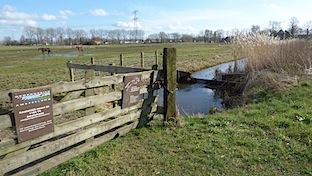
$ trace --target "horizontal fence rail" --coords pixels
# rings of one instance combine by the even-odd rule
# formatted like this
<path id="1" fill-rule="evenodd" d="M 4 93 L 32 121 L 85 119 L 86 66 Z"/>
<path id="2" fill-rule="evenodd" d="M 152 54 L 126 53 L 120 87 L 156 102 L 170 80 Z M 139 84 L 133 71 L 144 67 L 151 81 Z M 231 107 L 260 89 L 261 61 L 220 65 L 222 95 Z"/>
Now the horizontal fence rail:
<path id="1" fill-rule="evenodd" d="M 50 85 L 53 96 L 53 109 L 54 131 L 29 140 L 17 143 L 15 131 L 14 116 L 11 108 L 8 113 L 0 115 L 0 132 L 10 134 L 0 140 L 0 175 L 36 175 L 89 150 L 105 142 L 114 138 L 125 134 L 138 126 L 146 124 L 160 108 L 157 107 L 158 96 L 154 94 L 154 89 L 153 84 L 159 75 L 157 70 L 151 70 L 140 68 L 131 68 L 112 66 L 89 65 L 68 63 L 69 68 L 81 69 L 119 73 L 124 73 L 103 77 L 97 77 L 88 75 L 83 79 L 70 82 L 59 82 Z M 140 74 L 142 83 L 139 92 L 140 98 L 136 104 L 128 107 L 122 107 L 123 95 L 124 77 L 139 74 Z M 12 90 L 0 93 L 1 100 L 10 101 L 10 93 L 18 90 Z"/>

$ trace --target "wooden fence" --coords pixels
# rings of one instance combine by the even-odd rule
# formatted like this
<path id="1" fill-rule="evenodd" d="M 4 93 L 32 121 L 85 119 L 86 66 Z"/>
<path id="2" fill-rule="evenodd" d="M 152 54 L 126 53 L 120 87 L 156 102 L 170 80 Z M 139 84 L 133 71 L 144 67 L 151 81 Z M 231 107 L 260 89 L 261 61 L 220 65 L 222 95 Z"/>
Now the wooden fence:
<path id="1" fill-rule="evenodd" d="M 85 69 L 85 78 L 69 82 L 60 82 L 39 88 L 44 88 L 49 87 L 53 93 L 52 100 L 53 104 L 51 108 L 53 113 L 53 131 L 25 141 L 19 142 L 17 131 L 19 127 L 15 124 L 14 118 L 16 118 L 11 108 L 8 113 L 0 115 L 0 175 L 36 175 L 60 164 L 93 148 L 105 142 L 127 133 L 133 129 L 144 125 L 152 119 L 154 115 L 162 109 L 157 106 L 158 95 L 154 95 L 154 90 L 159 88 L 154 84 L 160 75 L 158 70 L 151 70 L 140 68 L 131 68 L 115 66 L 88 65 L 84 64 L 76 64 L 69 62 L 67 67 L 72 71 L 75 69 Z M 130 77 L 136 75 L 140 75 L 141 81 L 139 92 L 139 98 L 136 104 L 125 107 L 121 107 L 124 96 L 125 78 Z M 171 96 L 164 101 L 169 105 L 173 97 L 175 103 L 175 92 L 167 89 L 175 89 L 176 80 L 172 78 L 176 77 L 176 71 L 172 70 L 164 73 L 175 83 L 170 83 L 170 81 L 164 81 L 168 84 L 166 88 Z M 95 71 L 109 72 L 113 75 L 104 77 L 95 77 Z M 166 108 L 162 110 L 169 116 L 175 116 L 175 112 Z M 8 96 L 12 99 L 12 94 L 7 93 L 1 95 L 2 98 Z M 165 54 L 166 56 L 175 57 L 175 54 Z M 172 65 L 174 66 L 169 69 L 175 69 L 175 64 Z M 170 65 L 170 61 L 164 65 Z"/>

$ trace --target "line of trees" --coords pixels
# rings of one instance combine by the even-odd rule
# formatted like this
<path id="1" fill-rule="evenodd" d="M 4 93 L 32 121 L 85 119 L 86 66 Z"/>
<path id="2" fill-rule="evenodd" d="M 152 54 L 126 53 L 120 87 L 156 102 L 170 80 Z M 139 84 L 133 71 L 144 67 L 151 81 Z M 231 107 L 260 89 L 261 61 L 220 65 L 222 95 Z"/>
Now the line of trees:
<path id="1" fill-rule="evenodd" d="M 96 29 L 92 29 L 88 32 L 81 29 L 74 30 L 70 28 L 49 28 L 45 29 L 37 27 L 26 26 L 19 41 L 13 39 L 9 36 L 4 37 L 2 44 L 5 45 L 72 45 L 84 45 L 110 43 L 123 43 L 148 42 L 192 42 L 196 41 L 201 42 L 221 42 L 226 40 L 231 34 L 221 29 L 217 30 L 212 30 L 206 29 L 200 32 L 196 35 L 191 34 L 169 33 L 161 32 L 149 35 L 145 40 L 145 32 L 142 30 L 134 30 L 116 29 L 112 30 Z M 309 36 L 312 31 L 312 21 L 306 21 L 302 27 L 299 26 L 299 22 L 297 18 L 293 17 L 289 21 L 289 25 L 287 30 L 283 31 L 281 26 L 281 22 L 275 21 L 270 21 L 268 27 L 262 30 L 259 25 L 252 25 L 248 32 L 255 33 L 268 33 L 274 36 L 278 36 L 281 32 L 281 31 L 289 35 L 289 37 L 297 37 L 301 35 Z"/>
<path id="2" fill-rule="evenodd" d="M 136 30 L 114 29 L 115 30 L 92 29 L 88 32 L 84 30 L 80 29 L 74 30 L 70 28 L 65 28 L 67 29 L 61 27 L 57 28 L 49 28 L 45 29 L 37 27 L 26 26 L 24 29 L 24 35 L 21 36 L 19 41 L 14 40 L 9 36 L 4 37 L 3 44 L 6 45 L 12 45 L 16 44 L 21 45 L 82 45 L 99 44 L 108 41 L 114 43 L 118 43 L 128 41 L 132 41 L 143 40 L 144 36 L 144 30 Z"/>

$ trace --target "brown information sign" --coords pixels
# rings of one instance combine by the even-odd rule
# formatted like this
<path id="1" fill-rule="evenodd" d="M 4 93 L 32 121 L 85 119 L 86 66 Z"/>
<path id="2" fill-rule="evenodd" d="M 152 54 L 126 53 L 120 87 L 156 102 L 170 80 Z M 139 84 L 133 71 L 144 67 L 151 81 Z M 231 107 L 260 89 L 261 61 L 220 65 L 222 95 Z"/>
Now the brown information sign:
<path id="1" fill-rule="evenodd" d="M 137 74 L 139 75 L 135 75 L 125 76 L 124 81 L 124 85 L 122 103 L 122 108 L 124 108 L 132 106 L 138 103 L 139 99 L 139 95 L 141 83 L 141 74 Z"/>
<path id="2" fill-rule="evenodd" d="M 18 143 L 35 138 L 54 131 L 53 115 L 52 100 L 52 96 L 51 87 L 46 87 L 42 88 L 37 88 L 24 90 L 12 93 L 12 99 L 14 115 L 18 140 Z"/>

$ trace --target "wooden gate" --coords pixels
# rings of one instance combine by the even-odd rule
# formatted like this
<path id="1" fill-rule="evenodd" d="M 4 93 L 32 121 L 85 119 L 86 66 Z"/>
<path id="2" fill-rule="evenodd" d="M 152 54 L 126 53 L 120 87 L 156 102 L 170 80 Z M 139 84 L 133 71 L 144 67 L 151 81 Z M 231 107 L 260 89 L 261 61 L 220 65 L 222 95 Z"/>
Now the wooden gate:
<path id="1" fill-rule="evenodd" d="M 0 144 L 0 173 L 7 175 L 34 175 L 40 173 L 93 148 L 115 137 L 122 135 L 139 126 L 146 124 L 153 116 L 157 109 L 157 96 L 153 96 L 153 82 L 158 72 L 153 70 L 134 73 L 119 74 L 105 77 L 92 77 L 93 70 L 86 70 L 86 79 L 70 82 L 61 82 L 50 85 L 53 96 L 53 109 L 54 131 L 24 142 L 17 143 L 15 133 L 16 129 L 11 120 L 14 114 L 6 114 L 0 116 L 1 122 L 0 129 L 2 133 L 7 133 L 5 138 L 2 138 Z M 141 75 L 142 83 L 139 90 L 140 95 L 137 104 L 124 108 L 120 107 L 123 95 L 124 78 L 132 75 Z"/>
<path id="2" fill-rule="evenodd" d="M 72 82 L 59 82 L 51 85 L 24 90 L 16 90 L 1 94 L 0 98 L 7 97 L 13 100 L 13 105 L 7 113 L 0 115 L 0 175 L 36 175 L 60 164 L 93 148 L 105 142 L 127 133 L 133 129 L 144 125 L 152 119 L 155 114 L 161 109 L 157 105 L 158 95 L 154 95 L 154 90 L 159 87 L 154 84 L 160 77 L 160 71 L 140 68 L 130 68 L 110 65 L 106 66 L 90 64 L 76 64 L 69 62 L 67 66 L 71 70 Z M 166 89 L 170 94 L 174 94 L 165 100 L 166 103 L 175 99 L 175 93 L 171 93 L 168 89 L 174 89 L 176 83 L 174 78 L 170 78 L 175 82 L 170 84 L 166 81 Z M 73 79 L 73 70 L 80 69 L 85 70 L 85 78 L 77 80 Z M 51 119 L 42 122 L 24 123 L 27 121 L 44 116 L 51 116 Z M 50 130 L 36 136 L 31 136 L 35 130 L 40 131 L 50 125 Z M 100 77 L 95 74 L 96 71 L 109 72 L 110 76 Z M 163 110 L 170 116 L 174 116 L 175 112 L 165 109 Z M 170 77 L 171 72 L 175 77 L 176 71 L 165 72 L 165 75 Z M 26 109 L 29 104 L 38 104 L 39 106 Z M 131 92 L 126 93 L 125 89 L 130 87 Z M 40 102 L 51 103 L 47 105 L 42 106 Z M 16 117 L 20 115 L 25 115 L 18 120 Z M 129 102 L 124 102 L 127 96 Z M 170 54 L 165 54 L 165 56 L 170 56 Z M 170 66 L 170 70 L 175 69 Z"/>

